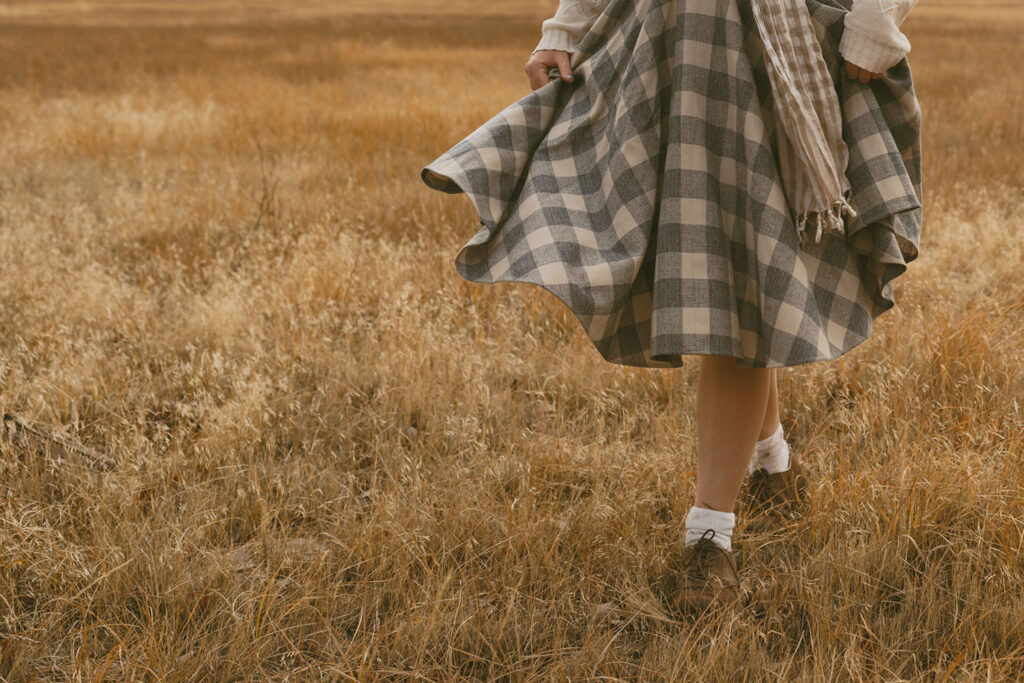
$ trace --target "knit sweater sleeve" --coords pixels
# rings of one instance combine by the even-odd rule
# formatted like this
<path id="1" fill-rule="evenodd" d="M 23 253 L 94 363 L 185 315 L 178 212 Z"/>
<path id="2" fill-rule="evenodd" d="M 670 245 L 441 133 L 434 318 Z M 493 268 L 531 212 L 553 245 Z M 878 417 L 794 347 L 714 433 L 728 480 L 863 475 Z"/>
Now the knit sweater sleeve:
<path id="1" fill-rule="evenodd" d="M 854 0 L 852 8 L 845 16 L 843 34 L 840 40 L 839 51 L 845 60 L 872 72 L 884 72 L 902 60 L 910 50 L 910 43 L 899 27 L 918 0 Z"/>
<path id="2" fill-rule="evenodd" d="M 608 0 L 560 0 L 558 8 L 554 16 L 542 22 L 542 37 L 533 52 L 540 50 L 563 50 L 571 53 L 576 51 L 578 45 L 603 10 Z"/>

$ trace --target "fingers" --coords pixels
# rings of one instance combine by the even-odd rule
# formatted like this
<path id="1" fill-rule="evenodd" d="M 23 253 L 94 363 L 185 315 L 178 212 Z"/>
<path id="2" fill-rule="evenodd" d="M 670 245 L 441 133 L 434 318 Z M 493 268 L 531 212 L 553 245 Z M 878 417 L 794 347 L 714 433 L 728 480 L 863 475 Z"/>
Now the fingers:
<path id="1" fill-rule="evenodd" d="M 562 51 L 555 52 L 555 61 L 562 79 L 568 82 L 573 82 L 573 76 L 571 72 L 569 53 Z"/>
<path id="2" fill-rule="evenodd" d="M 548 82 L 547 71 L 547 67 L 541 60 L 531 59 L 526 65 L 525 70 L 530 84 L 531 90 L 535 90 L 543 86 Z"/>
<path id="3" fill-rule="evenodd" d="M 570 53 L 562 50 L 540 50 L 533 55 L 524 67 L 532 89 L 535 90 L 548 83 L 552 79 L 547 75 L 550 68 L 557 67 L 561 79 L 572 84 L 574 79 L 571 72 L 570 59 Z"/>

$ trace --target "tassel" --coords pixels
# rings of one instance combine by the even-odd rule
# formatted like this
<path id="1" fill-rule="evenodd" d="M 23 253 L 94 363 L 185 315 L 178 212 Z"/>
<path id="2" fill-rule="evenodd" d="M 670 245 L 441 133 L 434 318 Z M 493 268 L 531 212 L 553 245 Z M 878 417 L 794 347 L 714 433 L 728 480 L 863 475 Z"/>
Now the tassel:
<path id="1" fill-rule="evenodd" d="M 851 196 L 851 190 L 847 190 L 843 195 L 824 211 L 806 211 L 798 215 L 796 225 L 798 232 L 798 242 L 802 246 L 806 243 L 807 235 L 806 231 L 808 220 L 812 218 L 815 229 L 814 242 L 819 243 L 823 231 L 827 230 L 839 232 L 846 234 L 846 225 L 843 219 L 844 215 L 850 218 L 855 218 L 859 214 L 853 207 L 849 200 Z"/>

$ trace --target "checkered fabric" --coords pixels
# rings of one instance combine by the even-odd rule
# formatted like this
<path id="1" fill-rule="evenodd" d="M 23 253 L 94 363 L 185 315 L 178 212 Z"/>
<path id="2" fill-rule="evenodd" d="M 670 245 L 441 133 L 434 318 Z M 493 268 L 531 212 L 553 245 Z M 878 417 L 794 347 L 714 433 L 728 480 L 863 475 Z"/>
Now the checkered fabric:
<path id="1" fill-rule="evenodd" d="M 455 269 L 470 282 L 531 282 L 554 294 L 574 313 L 605 360 L 645 368 L 681 366 L 683 353 L 731 355 L 743 367 L 777 367 L 834 359 L 868 338 L 875 317 L 894 305 L 892 282 L 918 254 L 921 223 L 920 110 L 906 59 L 867 85 L 840 75 L 838 45 L 851 0 L 805 0 L 841 103 L 855 218 L 847 218 L 846 235 L 829 231 L 801 248 L 779 174 L 772 93 L 761 41 L 747 2 L 733 0 L 612 0 L 571 55 L 574 82 L 552 81 L 505 108 L 420 171 L 427 186 L 449 193 L 465 192 L 478 212 L 481 228 L 455 256 Z"/>

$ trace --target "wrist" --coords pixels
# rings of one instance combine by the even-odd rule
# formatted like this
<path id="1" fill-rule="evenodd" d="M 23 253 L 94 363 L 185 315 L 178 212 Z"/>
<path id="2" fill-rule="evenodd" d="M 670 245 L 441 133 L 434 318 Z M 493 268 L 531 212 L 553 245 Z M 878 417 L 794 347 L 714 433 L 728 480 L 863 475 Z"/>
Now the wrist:
<path id="1" fill-rule="evenodd" d="M 559 29 L 547 29 L 543 33 L 539 42 L 531 54 L 541 50 L 560 50 L 572 53 L 576 51 L 577 46 L 577 42 L 569 32 Z"/>

